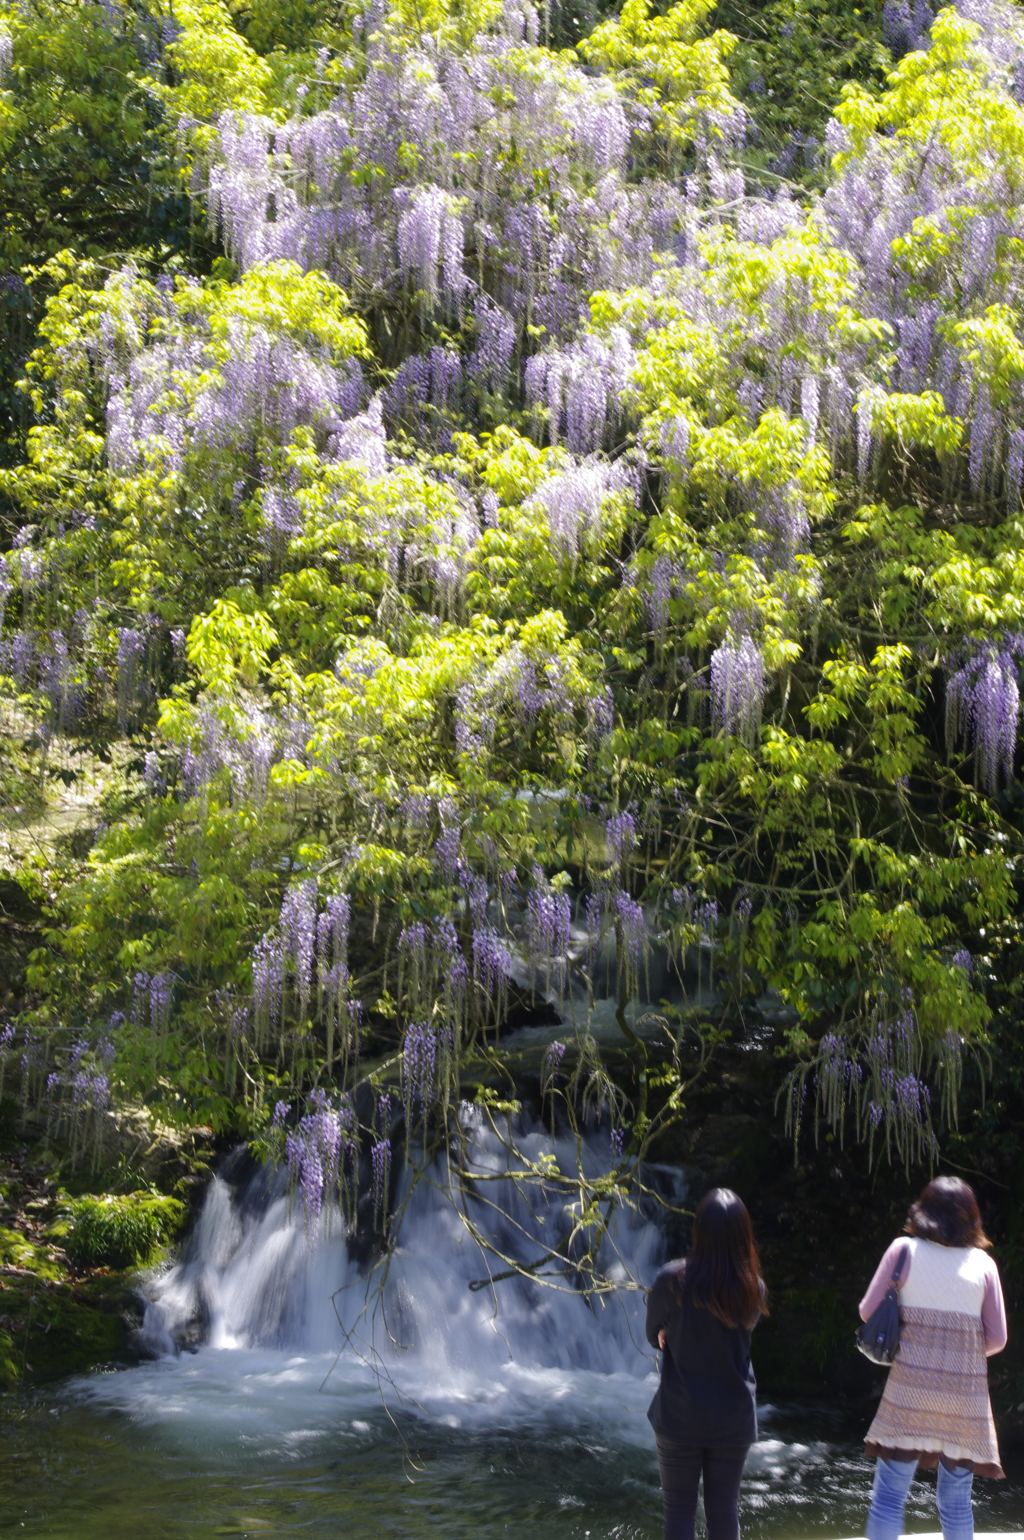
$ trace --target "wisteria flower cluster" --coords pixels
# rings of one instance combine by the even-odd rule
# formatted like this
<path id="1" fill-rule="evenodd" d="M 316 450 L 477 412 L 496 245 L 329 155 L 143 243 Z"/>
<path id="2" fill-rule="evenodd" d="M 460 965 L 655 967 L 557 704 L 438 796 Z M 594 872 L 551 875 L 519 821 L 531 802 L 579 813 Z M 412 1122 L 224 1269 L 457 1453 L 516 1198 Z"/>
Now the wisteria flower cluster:
<path id="1" fill-rule="evenodd" d="M 293 1127 L 284 1133 L 284 1153 L 290 1178 L 300 1194 L 308 1233 L 314 1233 L 326 1208 L 337 1206 L 348 1221 L 354 1216 L 358 1195 L 358 1128 L 353 1108 L 344 1096 L 335 1106 L 324 1091 L 314 1091 L 308 1099 L 306 1109 Z M 284 1103 L 274 1112 L 278 1127 L 284 1127 Z"/>
<path id="2" fill-rule="evenodd" d="M 729 93 L 725 39 L 700 35 L 708 7 L 686 0 L 654 13 L 640 0 L 596 24 L 575 54 L 542 46 L 542 19 L 526 0 L 466 13 L 442 2 L 429 29 L 377 0 L 299 53 L 267 60 L 224 13 L 233 69 L 210 78 L 195 61 L 221 56 L 202 7 L 180 18 L 152 73 L 193 203 L 224 247 L 211 273 L 190 271 L 190 257 L 56 261 L 39 288 L 46 319 L 24 373 L 35 422 L 25 460 L 0 475 L 18 529 L 0 559 L 0 690 L 10 732 L 45 784 L 76 781 L 75 748 L 106 739 L 120 789 L 60 891 L 53 960 L 37 971 L 48 1018 L 105 1034 L 112 995 L 125 1013 L 116 1066 L 137 1097 L 178 1072 L 189 1097 L 243 1096 L 246 1130 L 278 1096 L 331 1086 L 278 1131 L 312 1217 L 358 1179 L 352 1090 L 372 1053 L 399 1080 L 407 1130 L 430 1133 L 458 1097 L 463 1055 L 494 1043 L 513 1002 L 589 1012 L 604 993 L 632 1007 L 664 960 L 684 1010 L 742 1026 L 773 991 L 786 999 L 801 1069 L 788 1096 L 798 1118 L 811 1084 L 818 1118 L 916 1157 L 930 1152 L 931 1097 L 954 1086 L 991 1017 L 980 927 L 1011 912 L 1018 729 L 1024 404 L 1022 24 L 1002 0 L 963 0 L 953 9 L 887 0 L 884 23 L 897 64 L 882 88 L 851 86 L 829 124 L 818 192 L 745 178 L 744 117 Z M 23 1096 L 99 1106 L 118 1075 L 73 1054 L 64 1026 L 18 1041 Z M 402 1137 L 379 1110 L 364 1129 L 364 1179 L 383 1227 Z M 544 1060 L 545 1092 L 559 1074 L 558 1040 Z"/>

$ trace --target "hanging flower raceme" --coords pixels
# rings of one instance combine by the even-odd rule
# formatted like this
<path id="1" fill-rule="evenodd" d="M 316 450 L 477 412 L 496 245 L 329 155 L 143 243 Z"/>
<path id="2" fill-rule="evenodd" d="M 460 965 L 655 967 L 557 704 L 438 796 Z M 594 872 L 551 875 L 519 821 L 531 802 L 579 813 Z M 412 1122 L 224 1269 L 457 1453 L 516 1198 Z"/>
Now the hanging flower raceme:
<path id="1" fill-rule="evenodd" d="M 5 557 L 0 553 L 0 627 L 2 629 L 8 598 L 15 589 L 15 582 Z"/>
<path id="2" fill-rule="evenodd" d="M 276 937 L 265 935 L 255 945 L 252 962 L 253 986 L 253 1005 L 257 1045 L 262 1050 L 268 1046 L 270 1035 L 278 1026 L 282 1007 L 284 984 L 284 971 L 280 945 Z"/>
<path id="3" fill-rule="evenodd" d="M 377 1124 L 381 1136 L 375 1140 L 370 1151 L 370 1181 L 373 1194 L 373 1212 L 374 1222 L 379 1230 L 388 1230 L 388 1205 L 391 1195 L 391 1092 L 385 1092 L 377 1098 Z"/>
<path id="4" fill-rule="evenodd" d="M 512 972 L 512 957 L 509 943 L 491 925 L 483 924 L 474 928 L 472 940 L 473 976 L 483 998 L 492 1004 L 495 1016 L 499 1019 L 503 1013 L 507 990 L 507 984 Z"/>
<path id="5" fill-rule="evenodd" d="M 371 1184 L 375 1224 L 382 1230 L 385 1226 L 387 1217 L 392 1155 L 392 1148 L 390 1138 L 386 1137 L 375 1142 L 371 1149 Z"/>
<path id="6" fill-rule="evenodd" d="M 341 1043 L 343 1057 L 347 1059 L 350 1048 L 358 1052 L 358 1033 L 352 1030 L 354 1023 L 349 994 L 350 977 L 348 963 L 348 953 L 351 907 L 348 895 L 329 895 L 317 922 L 317 980 L 320 1012 L 327 1026 L 327 1064 L 329 1070 L 333 1062 L 336 1039 Z"/>
<path id="7" fill-rule="evenodd" d="M 450 916 L 442 916 L 435 922 L 433 935 L 436 963 L 439 974 L 445 1011 L 453 1033 L 457 1033 L 464 1019 L 469 971 L 460 940 Z"/>
<path id="8" fill-rule="evenodd" d="M 440 1002 L 453 1025 L 461 1029 L 466 1007 L 469 970 L 455 926 L 449 916 L 441 916 L 430 926 L 420 920 L 403 928 L 398 940 L 398 992 L 410 1014 L 431 1010 Z"/>
<path id="9" fill-rule="evenodd" d="M 516 344 L 516 325 L 509 313 L 482 293 L 474 300 L 473 317 L 477 328 L 476 345 L 469 361 L 469 375 L 482 390 L 492 393 L 503 392 L 507 387 L 509 372 Z"/>
<path id="10" fill-rule="evenodd" d="M 587 334 L 569 348 L 534 355 L 527 363 L 524 378 L 526 400 L 539 416 L 544 411 L 552 444 L 563 440 L 572 454 L 589 456 L 603 449 L 607 434 L 619 425 L 623 415 L 621 400 L 637 357 L 626 332 L 620 327 L 611 328 L 607 340 Z"/>
<path id="11" fill-rule="evenodd" d="M 343 1095 L 335 1106 L 323 1090 L 315 1090 L 308 1098 L 306 1111 L 295 1128 L 285 1134 L 284 1149 L 290 1182 L 300 1191 L 308 1236 L 313 1236 L 325 1206 L 337 1204 L 348 1222 L 353 1221 L 358 1195 L 358 1142 L 356 1117 L 350 1101 Z"/>
<path id="12" fill-rule="evenodd" d="M 461 861 L 461 830 L 458 806 L 452 798 L 441 798 L 438 804 L 439 832 L 434 846 L 435 861 L 443 881 L 450 884 L 457 880 Z"/>
<path id="13" fill-rule="evenodd" d="M 734 735 L 751 745 L 756 743 L 768 681 L 761 652 L 748 633 L 744 632 L 726 638 L 712 654 L 710 667 L 712 712 L 715 726 L 720 730 Z"/>
<path id="14" fill-rule="evenodd" d="M 297 989 L 299 1017 L 305 1018 L 312 988 L 317 930 L 317 886 L 314 879 L 307 879 L 287 889 L 282 904 L 280 922 L 283 956 L 286 964 L 291 964 Z"/>
<path id="15" fill-rule="evenodd" d="M 433 305 L 439 297 L 458 299 L 466 285 L 463 263 L 464 231 L 455 200 L 440 187 L 422 186 L 414 189 L 398 222 L 397 239 L 400 266 L 422 291 L 428 305 Z"/>
<path id="16" fill-rule="evenodd" d="M 317 879 L 307 877 L 285 889 L 277 932 L 268 932 L 255 945 L 252 960 L 253 984 L 253 1011 L 257 1048 L 262 1052 L 269 1046 L 291 1008 L 300 1022 L 308 1021 L 312 1007 L 325 1028 L 328 1062 L 333 1063 L 337 1046 L 345 1062 L 358 1051 L 359 1003 L 351 998 L 348 953 L 351 906 L 347 895 L 328 895 L 319 914 Z"/>
<path id="17" fill-rule="evenodd" d="M 819 1045 L 815 1075 L 816 1109 L 826 1120 L 831 1130 L 838 1133 L 842 1143 L 847 1111 L 852 1108 L 856 1113 L 859 1089 L 863 1078 L 862 1067 L 852 1052 L 846 1035 L 829 1032 L 823 1037 Z"/>
<path id="18" fill-rule="evenodd" d="M 571 560 L 578 556 L 588 537 L 600 536 L 607 498 L 618 496 L 635 501 L 635 481 L 626 462 L 620 460 L 610 463 L 593 460 L 583 463 L 542 483 L 533 499 L 547 514 L 553 550 L 563 559 Z"/>
<path id="19" fill-rule="evenodd" d="M 551 1088 L 554 1083 L 554 1077 L 559 1070 L 566 1051 L 566 1044 L 556 1038 L 549 1045 L 545 1053 L 542 1065 L 541 1080 L 541 1089 L 542 1093 Z"/>
<path id="20" fill-rule="evenodd" d="M 1013 777 L 1020 708 L 1018 677 L 1018 660 L 1024 650 L 1024 639 L 1013 638 L 997 646 L 981 645 L 969 651 L 947 678 L 945 727 L 947 749 L 951 754 L 960 742 L 967 748 L 973 745 L 975 782 L 993 795 L 997 791 L 1001 774 L 1008 783 Z"/>
<path id="21" fill-rule="evenodd" d="M 623 890 L 618 890 L 612 895 L 611 906 L 616 928 L 618 970 L 623 987 L 629 995 L 637 993 L 643 967 L 648 954 L 650 941 L 649 930 L 642 905 Z"/>
<path id="22" fill-rule="evenodd" d="M 140 666 L 145 650 L 145 641 L 142 632 L 136 628 L 122 628 L 119 633 L 116 663 L 118 724 L 122 732 L 128 732 L 138 705 L 140 678 Z"/>
<path id="23" fill-rule="evenodd" d="M 412 1128 L 417 1120 L 425 1121 L 434 1106 L 445 1103 L 451 1086 L 455 1064 L 451 1029 L 443 1023 L 414 1022 L 405 1031 L 402 1050 L 402 1096 L 408 1128 Z"/>
<path id="24" fill-rule="evenodd" d="M 609 860 L 614 866 L 618 867 L 628 860 L 638 843 L 638 836 L 634 817 L 629 810 L 625 810 L 610 817 L 605 826 L 605 837 Z"/>
<path id="25" fill-rule="evenodd" d="M 38 687 L 48 700 L 51 726 L 57 731 L 65 732 L 72 728 L 80 714 L 84 691 L 71 658 L 68 640 L 62 631 L 56 630 L 49 633 L 48 646 L 40 655 L 38 663 Z"/>
<path id="26" fill-rule="evenodd" d="M 149 984 L 150 1023 L 153 1030 L 159 1034 L 165 1033 L 170 1023 L 173 1000 L 173 991 L 174 977 L 171 973 L 163 972 L 152 977 Z"/>
<path id="27" fill-rule="evenodd" d="M 912 1004 L 908 995 L 897 1015 L 890 1019 L 879 1017 L 867 1041 L 865 1050 L 866 1072 L 864 1111 L 867 1133 L 871 1139 L 880 1131 L 887 1145 L 891 1143 L 906 1162 L 934 1157 L 937 1147 L 931 1124 L 931 1094 L 920 1074 L 919 1045 Z"/>
<path id="28" fill-rule="evenodd" d="M 560 981 L 565 969 L 569 946 L 572 909 L 568 894 L 552 887 L 539 869 L 535 869 L 527 904 L 526 938 L 529 958 L 533 966 L 542 973 L 550 986 L 552 974 Z"/>

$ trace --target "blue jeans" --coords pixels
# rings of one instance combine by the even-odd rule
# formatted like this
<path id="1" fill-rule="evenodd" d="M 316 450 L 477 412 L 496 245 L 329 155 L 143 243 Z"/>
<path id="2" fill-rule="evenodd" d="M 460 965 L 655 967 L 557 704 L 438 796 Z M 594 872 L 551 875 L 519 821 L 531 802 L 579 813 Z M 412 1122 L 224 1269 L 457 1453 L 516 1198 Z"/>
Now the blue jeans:
<path id="1" fill-rule="evenodd" d="M 904 1505 L 917 1467 L 916 1460 L 904 1461 L 877 1459 L 869 1513 L 865 1529 L 866 1540 L 899 1540 L 902 1530 Z M 948 1467 L 940 1460 L 937 1475 L 937 1503 L 944 1540 L 973 1540 L 974 1533 L 971 1497 L 973 1473 L 969 1468 Z"/>

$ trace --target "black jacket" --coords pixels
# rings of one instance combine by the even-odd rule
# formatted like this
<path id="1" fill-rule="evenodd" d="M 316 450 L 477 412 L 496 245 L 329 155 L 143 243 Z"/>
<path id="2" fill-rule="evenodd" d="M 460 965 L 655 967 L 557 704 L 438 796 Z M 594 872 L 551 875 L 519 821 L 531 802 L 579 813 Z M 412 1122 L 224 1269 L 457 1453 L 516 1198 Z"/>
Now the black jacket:
<path id="1" fill-rule="evenodd" d="M 660 1384 L 647 1414 L 657 1436 L 694 1448 L 736 1448 L 753 1443 L 757 1437 L 755 1381 L 750 1358 L 751 1328 L 728 1328 L 707 1310 L 680 1301 L 677 1285 L 681 1284 L 685 1263 L 676 1261 L 666 1265 L 659 1273 L 648 1296 L 646 1331 L 651 1346 L 658 1347 L 658 1330 L 665 1328 L 666 1340 Z"/>

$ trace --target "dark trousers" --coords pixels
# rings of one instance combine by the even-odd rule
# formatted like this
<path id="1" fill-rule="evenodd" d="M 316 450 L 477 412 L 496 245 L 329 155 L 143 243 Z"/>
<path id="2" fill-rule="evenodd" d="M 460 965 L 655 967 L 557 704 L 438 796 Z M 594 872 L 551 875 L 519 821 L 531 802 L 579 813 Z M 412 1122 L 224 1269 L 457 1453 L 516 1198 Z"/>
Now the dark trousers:
<path id="1" fill-rule="evenodd" d="M 680 1445 L 659 1436 L 657 1442 L 664 1510 L 664 1540 L 694 1540 L 698 1491 L 702 1474 L 704 1483 L 704 1505 L 708 1540 L 739 1540 L 738 1501 L 741 1478 L 749 1447 L 704 1449 Z"/>

